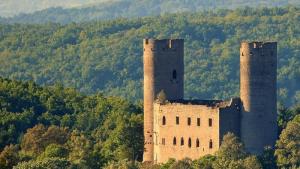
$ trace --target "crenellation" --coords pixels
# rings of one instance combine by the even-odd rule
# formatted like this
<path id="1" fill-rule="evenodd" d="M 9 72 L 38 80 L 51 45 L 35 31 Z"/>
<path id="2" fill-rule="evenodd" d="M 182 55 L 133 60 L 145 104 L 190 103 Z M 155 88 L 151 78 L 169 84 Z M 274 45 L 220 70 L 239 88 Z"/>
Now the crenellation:
<path id="1" fill-rule="evenodd" d="M 144 51 L 147 50 L 154 52 L 177 52 L 181 50 L 183 50 L 183 43 L 184 43 L 183 39 L 164 39 L 160 40 L 154 39 L 144 39 Z"/>

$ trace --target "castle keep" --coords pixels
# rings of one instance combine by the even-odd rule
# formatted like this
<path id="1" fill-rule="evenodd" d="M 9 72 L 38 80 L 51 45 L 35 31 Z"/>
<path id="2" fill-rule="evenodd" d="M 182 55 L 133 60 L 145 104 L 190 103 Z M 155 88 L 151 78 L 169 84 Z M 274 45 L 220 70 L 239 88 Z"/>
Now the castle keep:
<path id="1" fill-rule="evenodd" d="M 144 64 L 144 136 L 145 140 L 144 153 L 144 161 L 159 163 L 165 162 L 170 158 L 174 158 L 178 160 L 188 157 L 192 159 L 196 159 L 207 154 L 212 154 L 218 150 L 223 137 L 226 133 L 231 132 L 240 137 L 248 151 L 254 153 L 258 154 L 262 152 L 264 147 L 269 145 L 273 146 L 277 137 L 276 108 L 276 80 L 277 58 L 277 42 L 242 42 L 240 50 L 240 97 L 232 98 L 227 101 L 217 100 L 185 100 L 183 95 L 184 91 L 184 41 L 181 39 L 166 39 L 162 40 L 150 39 L 144 39 L 144 54 L 143 58 Z M 162 102 L 156 101 L 157 96 L 162 90 L 165 93 L 167 102 Z"/>

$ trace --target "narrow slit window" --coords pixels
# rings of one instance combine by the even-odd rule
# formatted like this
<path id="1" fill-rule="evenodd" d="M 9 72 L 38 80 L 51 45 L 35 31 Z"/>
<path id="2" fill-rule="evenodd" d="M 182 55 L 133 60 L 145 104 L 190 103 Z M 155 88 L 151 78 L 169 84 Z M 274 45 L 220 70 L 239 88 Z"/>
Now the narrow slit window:
<path id="1" fill-rule="evenodd" d="M 174 137 L 173 140 L 173 145 L 176 145 L 176 137 Z"/>
<path id="2" fill-rule="evenodd" d="M 209 148 L 212 149 L 213 147 L 213 143 L 211 139 L 210 138 L 209 144 Z"/>
<path id="3" fill-rule="evenodd" d="M 179 118 L 180 117 L 176 116 L 176 124 L 179 125 Z"/>
<path id="4" fill-rule="evenodd" d="M 187 123 L 190 127 L 191 123 L 191 119 L 192 118 L 188 117 L 187 122 Z"/>
<path id="5" fill-rule="evenodd" d="M 197 126 L 200 126 L 200 118 L 197 118 Z"/>
<path id="6" fill-rule="evenodd" d="M 209 122 L 209 127 L 212 127 L 212 118 L 209 118 L 208 124 Z"/>
<path id="7" fill-rule="evenodd" d="M 166 118 L 167 117 L 163 116 L 162 121 L 162 125 L 166 125 Z"/>
<path id="8" fill-rule="evenodd" d="M 177 71 L 175 70 L 174 69 L 172 75 L 173 79 L 177 79 Z"/>

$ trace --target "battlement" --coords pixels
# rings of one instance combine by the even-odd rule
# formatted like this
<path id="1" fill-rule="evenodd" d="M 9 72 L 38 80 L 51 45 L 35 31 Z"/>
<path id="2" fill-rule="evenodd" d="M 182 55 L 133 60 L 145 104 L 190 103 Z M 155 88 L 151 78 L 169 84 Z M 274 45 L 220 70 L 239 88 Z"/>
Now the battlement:
<path id="1" fill-rule="evenodd" d="M 143 42 L 144 46 L 144 50 L 149 50 L 157 52 L 158 51 L 163 52 L 168 51 L 168 52 L 172 51 L 176 52 L 178 50 L 183 50 L 184 44 L 184 40 L 182 39 L 144 39 Z"/>
<path id="2" fill-rule="evenodd" d="M 241 45 L 241 49 L 245 48 L 256 49 L 269 48 L 273 48 L 277 46 L 277 42 L 263 42 L 255 41 L 253 42 L 242 42 Z"/>

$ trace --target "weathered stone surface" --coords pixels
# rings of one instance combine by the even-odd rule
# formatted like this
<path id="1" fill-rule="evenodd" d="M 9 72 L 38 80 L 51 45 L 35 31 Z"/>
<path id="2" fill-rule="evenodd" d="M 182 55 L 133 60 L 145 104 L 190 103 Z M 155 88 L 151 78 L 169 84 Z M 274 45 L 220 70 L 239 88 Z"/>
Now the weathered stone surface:
<path id="1" fill-rule="evenodd" d="M 183 99 L 183 95 L 184 61 L 184 51 L 183 47 L 184 41 L 181 39 L 176 39 L 170 40 L 166 39 L 162 40 L 148 39 L 144 39 L 144 101 L 144 132 L 145 142 L 144 157 L 143 161 L 153 161 L 153 102 L 160 91 L 164 91 L 168 100 L 172 100 Z"/>
<path id="2" fill-rule="evenodd" d="M 246 149 L 253 153 L 261 153 L 264 147 L 269 145 L 273 146 L 275 142 L 277 134 L 276 111 L 276 80 L 277 58 L 277 44 L 274 42 L 250 42 L 252 43 L 242 42 L 240 50 L 240 98 L 234 98 L 229 101 L 213 100 L 183 100 L 183 93 L 184 66 L 183 61 L 183 40 L 179 39 L 171 40 L 166 39 L 164 40 L 144 39 L 144 132 L 145 140 L 144 161 L 159 163 L 165 162 L 170 158 L 174 158 L 178 160 L 188 157 L 192 159 L 196 159 L 207 154 L 212 154 L 218 150 L 222 139 L 226 133 L 231 132 L 240 137 L 245 144 Z M 164 91 L 164 98 L 168 101 L 161 102 L 155 101 L 156 96 L 160 91 Z M 185 141 L 181 146 L 181 139 Z M 200 118 L 200 125 L 197 123 Z M 179 124 L 176 123 L 179 118 Z M 176 138 L 176 144 L 173 142 Z"/>
<path id="3" fill-rule="evenodd" d="M 241 114 L 241 138 L 244 143 L 247 150 L 253 153 L 258 154 L 262 152 L 264 147 L 268 145 L 273 146 L 277 137 L 277 128 L 276 85 L 277 55 L 277 42 L 250 42 L 252 43 L 242 42 L 240 50 L 240 95 L 243 106 L 243 110 Z"/>
<path id="4" fill-rule="evenodd" d="M 192 159 L 197 159 L 202 156 L 215 153 L 219 148 L 223 136 L 228 132 L 234 132 L 237 136 L 239 133 L 239 107 L 240 99 L 232 99 L 227 102 L 221 102 L 215 105 L 207 104 L 188 104 L 177 102 L 164 104 L 154 103 L 154 163 L 162 163 L 168 161 L 169 158 L 174 158 L 178 160 L 188 157 Z M 176 123 L 176 117 L 179 118 L 179 124 Z M 181 139 L 185 140 L 182 146 L 181 144 Z M 199 126 L 197 119 L 200 118 L 200 124 Z M 199 146 L 197 146 L 197 140 L 199 140 Z M 174 144 L 174 137 L 176 140 L 176 144 Z M 188 119 L 190 119 L 190 124 L 188 123 Z M 189 144 L 189 139 L 191 140 L 190 145 Z M 211 126 L 209 123 L 211 119 Z"/>

